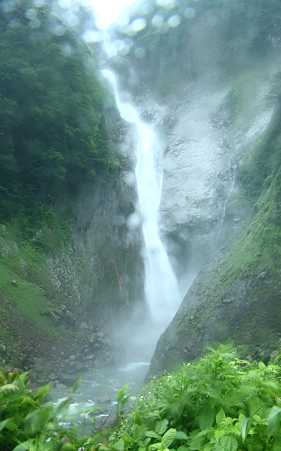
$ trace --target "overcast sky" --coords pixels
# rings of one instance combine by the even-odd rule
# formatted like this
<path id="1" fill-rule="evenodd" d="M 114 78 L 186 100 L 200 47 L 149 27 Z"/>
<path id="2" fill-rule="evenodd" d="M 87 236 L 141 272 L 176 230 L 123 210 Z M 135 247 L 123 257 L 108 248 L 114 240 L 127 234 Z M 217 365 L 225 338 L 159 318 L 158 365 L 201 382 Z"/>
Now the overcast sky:
<path id="1" fill-rule="evenodd" d="M 109 24 L 117 19 L 120 13 L 124 7 L 134 2 L 136 0 L 91 0 L 95 13 L 95 15 L 98 21 L 97 25 L 101 28 L 106 29 Z"/>

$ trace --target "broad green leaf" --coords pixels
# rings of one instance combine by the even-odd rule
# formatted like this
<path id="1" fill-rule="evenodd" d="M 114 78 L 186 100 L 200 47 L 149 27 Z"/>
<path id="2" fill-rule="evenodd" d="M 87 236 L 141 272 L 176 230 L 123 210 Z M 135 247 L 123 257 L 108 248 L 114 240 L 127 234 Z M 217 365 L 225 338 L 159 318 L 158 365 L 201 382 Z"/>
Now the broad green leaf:
<path id="1" fill-rule="evenodd" d="M 8 423 L 13 419 L 9 418 L 7 419 L 6 419 L 0 422 L 0 431 L 6 427 Z"/>
<path id="2" fill-rule="evenodd" d="M 170 446 L 174 439 L 177 431 L 173 428 L 170 428 L 164 435 L 162 438 L 161 445 L 162 443 L 162 448 L 168 448 Z"/>
<path id="3" fill-rule="evenodd" d="M 182 445 L 176 450 L 179 451 L 188 451 L 190 448 L 184 445 Z"/>
<path id="4" fill-rule="evenodd" d="M 33 434 L 41 430 L 46 424 L 50 419 L 50 408 L 43 408 L 45 409 L 33 411 L 26 416 L 26 419 L 28 423 L 28 428 L 32 433 Z"/>
<path id="5" fill-rule="evenodd" d="M 64 451 L 76 451 L 77 449 L 77 448 L 70 444 L 65 444 L 61 449 Z"/>
<path id="6" fill-rule="evenodd" d="M 66 412 L 71 401 L 71 398 L 66 398 L 68 399 L 63 400 L 57 407 L 55 411 L 56 416 L 57 415 L 60 415 Z"/>
<path id="7" fill-rule="evenodd" d="M 161 442 L 157 442 L 159 443 L 155 443 L 151 445 L 149 445 L 149 450 L 156 449 L 162 449 L 162 445 Z"/>
<path id="8" fill-rule="evenodd" d="M 196 438 L 199 437 L 207 435 L 208 433 L 214 431 L 214 428 L 210 427 L 212 428 L 205 429 L 204 431 L 199 432 L 196 436 Z"/>
<path id="9" fill-rule="evenodd" d="M 183 432 L 181 431 L 177 431 L 174 438 L 180 440 L 188 440 L 188 436 Z"/>
<path id="10" fill-rule="evenodd" d="M 213 408 L 209 405 L 208 404 L 204 406 L 199 413 L 198 418 L 198 420 L 200 428 L 202 431 L 212 426 L 214 421 L 215 416 L 215 412 Z"/>
<path id="11" fill-rule="evenodd" d="M 10 420 L 6 425 L 6 428 L 12 431 L 16 431 L 18 428 L 17 424 L 11 419 Z"/>
<path id="12" fill-rule="evenodd" d="M 127 435 L 126 435 L 124 436 L 123 437 L 124 441 L 128 442 L 129 443 L 134 443 L 134 439 L 131 437 Z"/>
<path id="13" fill-rule="evenodd" d="M 29 449 L 31 444 L 33 440 L 32 441 L 28 440 L 16 446 L 13 450 L 14 451 L 25 451 Z"/>
<path id="14" fill-rule="evenodd" d="M 73 393 L 77 391 L 77 390 L 80 386 L 81 384 L 83 379 L 80 377 L 79 377 L 72 387 L 72 391 Z"/>
<path id="15" fill-rule="evenodd" d="M 211 451 L 213 448 L 213 444 L 209 442 L 207 443 L 206 443 L 203 449 L 203 451 Z"/>
<path id="16" fill-rule="evenodd" d="M 220 430 L 216 430 L 214 433 L 215 438 L 217 441 L 218 443 L 223 436 L 224 436 L 225 432 L 226 431 Z"/>
<path id="17" fill-rule="evenodd" d="M 243 417 L 241 421 L 241 434 L 243 442 L 247 436 L 250 430 L 252 422 L 251 418 L 249 418 Z"/>
<path id="18" fill-rule="evenodd" d="M 112 448 L 117 451 L 124 451 L 124 441 L 122 440 L 118 442 L 113 444 L 112 446 L 111 444 L 111 448 Z"/>
<path id="19" fill-rule="evenodd" d="M 226 418 L 224 410 L 221 408 L 219 412 L 217 413 L 216 418 L 216 422 L 217 426 L 220 426 L 221 422 Z"/>
<path id="20" fill-rule="evenodd" d="M 49 387 L 50 389 L 49 385 L 44 385 L 46 386 L 41 387 L 36 393 L 33 398 L 36 400 L 40 397 L 46 395 L 49 391 Z"/>
<path id="21" fill-rule="evenodd" d="M 268 428 L 267 432 L 269 436 L 272 435 L 280 424 L 281 416 L 281 408 L 277 406 L 273 406 L 269 414 L 268 421 Z"/>
<path id="22" fill-rule="evenodd" d="M 118 393 L 116 397 L 117 404 L 118 403 L 120 403 L 124 397 L 128 389 L 129 385 L 130 384 L 126 384 Z"/>
<path id="23" fill-rule="evenodd" d="M 138 425 L 141 425 L 142 423 L 142 421 L 140 413 L 136 410 L 134 412 L 134 423 Z"/>
<path id="24" fill-rule="evenodd" d="M 18 388 L 21 394 L 25 389 L 26 391 L 26 387 L 25 380 L 27 376 L 27 373 L 23 373 L 19 375 L 18 375 L 14 381 L 14 383 Z"/>
<path id="25" fill-rule="evenodd" d="M 145 436 L 146 430 L 146 426 L 144 425 L 139 425 L 141 426 L 135 425 L 134 429 L 134 433 L 133 435 L 135 440 L 140 440 Z"/>
<path id="26" fill-rule="evenodd" d="M 159 434 L 164 434 L 164 432 L 166 432 L 168 426 L 168 422 L 169 423 L 167 419 L 165 419 L 161 421 L 157 421 L 155 425 L 155 431 Z"/>
<path id="27" fill-rule="evenodd" d="M 159 440 L 163 439 L 162 438 L 161 435 L 160 435 L 153 431 L 146 431 L 145 434 L 145 436 L 158 439 Z"/>
<path id="28" fill-rule="evenodd" d="M 189 447 L 190 450 L 201 450 L 204 445 L 206 441 L 206 437 L 200 436 L 202 437 L 197 437 L 194 439 L 192 441 Z"/>
<path id="29" fill-rule="evenodd" d="M 129 396 L 124 396 L 120 402 L 120 405 L 123 406 L 126 404 L 131 397 L 131 395 L 127 395 Z"/>
<path id="30" fill-rule="evenodd" d="M 16 385 L 12 384 L 7 384 L 5 385 L 0 387 L 0 393 L 7 391 L 14 391 L 18 390 L 18 387 Z"/>
<path id="31" fill-rule="evenodd" d="M 224 436 L 220 439 L 219 444 L 218 451 L 236 451 L 238 448 L 238 443 L 236 438 L 232 436 Z"/>

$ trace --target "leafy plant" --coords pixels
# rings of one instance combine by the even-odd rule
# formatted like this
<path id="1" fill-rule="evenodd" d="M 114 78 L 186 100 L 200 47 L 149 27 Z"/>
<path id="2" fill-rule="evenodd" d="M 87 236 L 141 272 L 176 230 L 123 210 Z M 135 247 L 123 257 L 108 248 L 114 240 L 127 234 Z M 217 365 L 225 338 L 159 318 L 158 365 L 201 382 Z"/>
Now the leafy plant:
<path id="1" fill-rule="evenodd" d="M 281 386 L 277 378 L 278 368 L 275 364 L 267 366 L 261 362 L 257 364 L 238 359 L 230 347 L 218 344 L 216 348 L 209 348 L 209 353 L 195 363 L 183 365 L 181 371 L 177 373 L 167 374 L 159 380 L 153 379 L 142 395 L 135 403 L 135 411 L 128 416 L 121 424 L 115 433 L 115 439 L 130 435 L 134 442 L 127 441 L 127 449 L 151 450 L 156 449 L 177 449 L 181 451 L 194 450 L 202 451 L 271 450 L 278 450 L 281 445 L 279 434 L 281 423 L 281 408 L 277 405 L 281 390 Z M 173 437 L 172 441 L 166 444 L 166 436 Z"/>
<path id="2" fill-rule="evenodd" d="M 63 450 L 74 451 L 79 449 L 92 450 L 98 439 L 99 435 L 92 437 L 83 437 L 77 431 L 77 427 L 63 428 L 62 421 L 65 416 L 69 417 L 70 413 L 67 408 L 71 402 L 72 396 L 55 405 L 50 403 L 44 403 L 44 400 L 49 391 L 49 386 L 41 387 L 35 394 L 29 389 L 26 382 L 28 373 L 19 374 L 15 372 L 7 375 L 0 373 L 0 437 L 1 451 L 56 451 Z M 73 392 L 77 390 L 81 382 L 79 378 L 72 388 Z M 96 408 L 92 408 L 88 410 L 96 410 Z"/>

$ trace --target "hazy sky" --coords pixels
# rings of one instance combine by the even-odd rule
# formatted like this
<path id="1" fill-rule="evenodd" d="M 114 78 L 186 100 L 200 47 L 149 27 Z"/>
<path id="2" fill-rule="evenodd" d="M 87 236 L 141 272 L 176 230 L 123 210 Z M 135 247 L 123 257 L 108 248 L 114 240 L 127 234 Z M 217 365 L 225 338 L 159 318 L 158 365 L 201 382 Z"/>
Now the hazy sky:
<path id="1" fill-rule="evenodd" d="M 124 7 L 134 2 L 136 0 L 92 0 L 91 2 L 97 17 L 98 21 L 97 25 L 101 28 L 106 28 L 109 24 L 117 19 L 120 13 Z"/>

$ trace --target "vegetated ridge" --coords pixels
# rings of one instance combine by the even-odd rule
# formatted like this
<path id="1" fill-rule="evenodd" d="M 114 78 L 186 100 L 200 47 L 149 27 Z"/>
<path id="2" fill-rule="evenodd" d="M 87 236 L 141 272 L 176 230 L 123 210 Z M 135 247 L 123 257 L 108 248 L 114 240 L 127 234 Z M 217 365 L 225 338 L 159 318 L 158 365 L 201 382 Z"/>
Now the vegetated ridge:
<path id="1" fill-rule="evenodd" d="M 33 369 L 34 379 L 46 381 L 54 369 L 57 382 L 60 376 L 60 369 L 64 364 L 64 373 L 87 370 L 90 365 L 105 365 L 114 360 L 112 352 L 114 345 L 107 333 L 114 330 L 125 321 L 130 309 L 130 282 L 137 289 L 139 282 L 133 281 L 135 268 L 139 266 L 138 243 L 128 244 L 126 240 L 126 217 L 132 213 L 134 196 L 122 180 L 122 173 L 130 167 L 130 160 L 118 154 L 118 144 L 123 139 L 126 128 L 117 111 L 114 99 L 101 76 L 94 53 L 75 32 L 64 25 L 53 15 L 51 2 L 45 2 L 37 6 L 32 2 L 23 0 L 18 2 L 2 2 L 0 6 L 0 79 L 0 273 L 0 315 L 1 319 L 0 342 L 0 353 L 2 364 L 11 368 Z M 125 273 L 129 284 L 124 283 L 122 278 Z"/>

